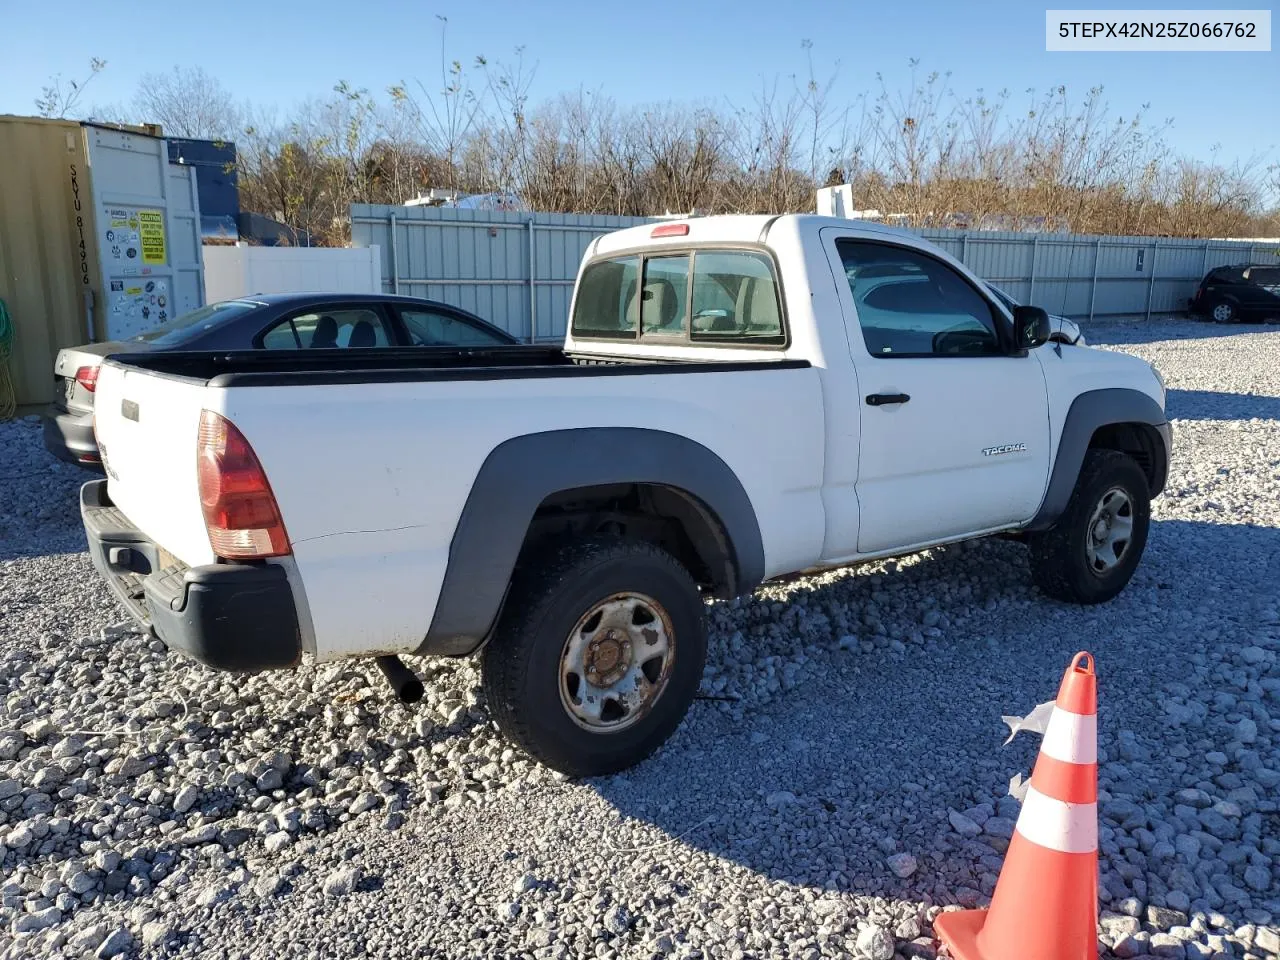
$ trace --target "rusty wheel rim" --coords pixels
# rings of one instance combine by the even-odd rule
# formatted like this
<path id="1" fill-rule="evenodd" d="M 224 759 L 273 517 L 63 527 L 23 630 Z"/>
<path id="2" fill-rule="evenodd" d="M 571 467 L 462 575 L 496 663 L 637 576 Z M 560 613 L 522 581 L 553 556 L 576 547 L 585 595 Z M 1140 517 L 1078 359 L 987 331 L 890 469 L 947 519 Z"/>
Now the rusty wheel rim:
<path id="1" fill-rule="evenodd" d="M 583 729 L 596 733 L 614 733 L 628 728 L 647 715 L 669 685 L 675 653 L 674 632 L 668 612 L 651 597 L 634 593 L 617 593 L 596 603 L 580 618 L 566 640 L 560 659 L 558 680 L 562 705 L 572 720 Z"/>

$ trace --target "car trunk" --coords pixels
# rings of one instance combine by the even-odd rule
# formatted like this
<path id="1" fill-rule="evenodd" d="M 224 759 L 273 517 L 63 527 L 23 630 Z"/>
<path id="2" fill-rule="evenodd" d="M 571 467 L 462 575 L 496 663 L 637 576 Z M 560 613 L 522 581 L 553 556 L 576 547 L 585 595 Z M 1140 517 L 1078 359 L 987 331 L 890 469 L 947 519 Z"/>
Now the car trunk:
<path id="1" fill-rule="evenodd" d="M 99 366 L 103 358 L 112 354 L 132 353 L 152 349 L 148 343 L 131 341 L 108 341 L 102 343 L 88 344 L 62 349 L 57 355 L 54 367 L 55 390 L 54 405 L 58 410 L 75 414 L 87 414 L 93 411 L 95 394 L 77 382 L 77 372 L 84 367 L 95 368 Z"/>

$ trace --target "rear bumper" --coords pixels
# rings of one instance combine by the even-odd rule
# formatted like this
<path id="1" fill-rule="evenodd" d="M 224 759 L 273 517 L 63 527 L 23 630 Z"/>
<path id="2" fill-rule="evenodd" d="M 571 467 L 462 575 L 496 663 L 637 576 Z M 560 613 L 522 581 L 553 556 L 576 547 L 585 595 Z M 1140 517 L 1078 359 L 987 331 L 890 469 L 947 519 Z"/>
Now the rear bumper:
<path id="1" fill-rule="evenodd" d="M 106 479 L 90 481 L 82 486 L 80 497 L 82 519 L 93 564 L 136 621 L 145 626 L 168 647 L 216 669 L 245 673 L 295 666 L 301 659 L 301 642 L 296 607 L 284 567 L 270 564 L 216 564 L 187 568 L 140 532 L 109 500 Z"/>
<path id="2" fill-rule="evenodd" d="M 75 414 L 62 411 L 52 405 L 46 411 L 43 417 L 43 439 L 46 449 L 61 460 L 91 469 L 102 470 L 92 423 L 92 414 Z"/>

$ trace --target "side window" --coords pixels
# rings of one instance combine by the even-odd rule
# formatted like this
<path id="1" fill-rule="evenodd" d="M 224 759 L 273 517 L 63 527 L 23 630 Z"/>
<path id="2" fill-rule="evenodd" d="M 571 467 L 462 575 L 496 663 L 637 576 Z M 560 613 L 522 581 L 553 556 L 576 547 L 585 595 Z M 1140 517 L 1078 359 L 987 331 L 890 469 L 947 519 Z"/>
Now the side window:
<path id="1" fill-rule="evenodd" d="M 507 342 L 486 329 L 479 327 L 451 314 L 427 310 L 401 309 L 400 314 L 406 326 L 412 344 L 420 346 L 490 346 L 504 344 Z"/>
<path id="2" fill-rule="evenodd" d="M 292 320 L 287 320 L 275 325 L 262 336 L 262 348 L 271 350 L 294 349 L 301 349 L 305 344 L 298 332 Z"/>
<path id="3" fill-rule="evenodd" d="M 686 255 L 647 257 L 644 262 L 644 277 L 641 294 L 640 319 L 642 336 L 682 336 L 687 326 L 687 303 L 690 257 Z"/>
<path id="4" fill-rule="evenodd" d="M 310 312 L 294 316 L 275 325 L 262 335 L 262 345 L 264 349 L 353 348 L 387 347 L 391 341 L 385 324 L 378 312 L 368 309 L 337 309 Z"/>
<path id="5" fill-rule="evenodd" d="M 635 339 L 639 327 L 640 301 L 638 285 L 639 257 L 627 257 L 594 262 L 586 267 L 578 284 L 571 329 L 575 337 L 598 337 Z"/>
<path id="6" fill-rule="evenodd" d="M 694 258 L 691 334 L 692 340 L 754 343 L 782 343 L 783 335 L 778 289 L 771 264 L 764 255 L 748 252 L 725 251 L 721 252 L 698 252 Z"/>
<path id="7" fill-rule="evenodd" d="M 942 355 L 997 355 L 1002 351 L 992 307 L 962 276 L 942 262 L 912 250 L 866 241 L 838 241 L 838 246 L 868 352 L 876 358 Z"/>

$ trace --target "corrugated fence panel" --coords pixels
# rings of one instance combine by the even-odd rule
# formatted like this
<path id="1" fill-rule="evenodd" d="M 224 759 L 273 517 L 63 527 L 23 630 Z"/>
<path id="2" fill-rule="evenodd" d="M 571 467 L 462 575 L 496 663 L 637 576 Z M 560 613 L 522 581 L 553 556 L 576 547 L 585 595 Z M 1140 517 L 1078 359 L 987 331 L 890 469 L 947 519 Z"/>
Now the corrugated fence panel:
<path id="1" fill-rule="evenodd" d="M 353 246 L 379 246 L 384 290 L 446 301 L 478 314 L 523 339 L 558 340 L 564 336 L 574 280 L 582 257 L 592 240 L 601 234 L 653 220 L 620 216 L 506 212 L 432 207 L 353 205 L 351 209 Z M 1017 299 L 1078 319 L 1137 317 L 1183 312 L 1203 273 L 1217 266 L 1247 262 L 1280 263 L 1280 243 L 926 229 L 917 232 Z"/>
<path id="2" fill-rule="evenodd" d="M 557 340 L 564 336 L 572 287 L 581 258 L 591 241 L 601 234 L 649 220 L 640 218 L 591 215 L 530 214 L 444 208 L 352 205 L 352 244 L 382 246 L 383 290 L 443 300 L 474 312 L 523 339 Z"/>

